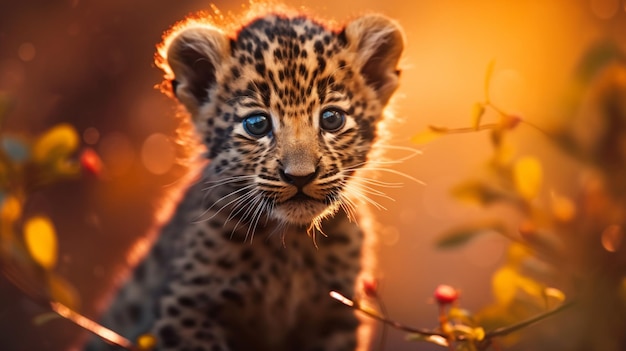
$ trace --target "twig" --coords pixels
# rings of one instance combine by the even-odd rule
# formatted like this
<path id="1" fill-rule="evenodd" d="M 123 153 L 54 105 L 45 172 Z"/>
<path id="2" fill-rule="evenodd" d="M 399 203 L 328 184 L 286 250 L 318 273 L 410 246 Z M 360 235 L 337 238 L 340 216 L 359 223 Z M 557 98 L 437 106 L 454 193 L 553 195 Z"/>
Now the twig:
<path id="1" fill-rule="evenodd" d="M 450 336 L 440 332 L 427 329 L 417 328 L 396 322 L 378 314 L 368 309 L 362 308 L 358 302 L 353 301 L 334 291 L 330 291 L 330 296 L 338 301 L 363 313 L 370 317 L 395 328 L 406 332 L 418 334 L 425 336 L 439 336 L 449 340 Z M 484 346 L 478 349 L 484 349 L 490 344 L 492 339 L 497 337 L 504 336 L 529 326 L 561 312 L 573 306 L 575 302 L 571 301 L 565 303 L 554 309 L 515 324 L 495 329 L 486 333 L 481 343 Z M 468 339 L 461 335 L 456 335 L 454 341 L 465 341 Z"/>
<path id="2" fill-rule="evenodd" d="M 363 308 L 358 303 L 347 298 L 335 291 L 331 291 L 330 294 L 331 297 L 341 302 L 350 307 L 352 307 L 374 319 L 391 326 L 397 329 L 405 331 L 410 333 L 414 333 L 421 334 L 427 336 L 440 336 L 446 338 L 447 336 L 440 332 L 408 326 L 392 320 L 390 320 L 371 311 Z"/>
<path id="3" fill-rule="evenodd" d="M 559 307 L 515 324 L 508 326 L 497 328 L 485 334 L 485 338 L 491 338 L 508 335 L 509 334 L 524 328 L 540 321 L 563 311 L 573 306 L 575 303 L 574 301 L 570 301 L 560 305 Z"/>

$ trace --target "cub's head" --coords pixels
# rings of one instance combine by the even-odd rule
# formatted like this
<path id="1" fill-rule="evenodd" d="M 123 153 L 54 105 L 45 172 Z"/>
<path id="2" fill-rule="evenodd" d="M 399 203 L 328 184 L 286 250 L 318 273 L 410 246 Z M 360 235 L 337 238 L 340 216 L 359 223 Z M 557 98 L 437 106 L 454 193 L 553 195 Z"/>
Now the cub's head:
<path id="1" fill-rule="evenodd" d="M 380 15 L 368 15 L 356 19 L 341 28 L 333 30 L 306 17 L 271 14 L 253 20 L 234 33 L 225 33 L 213 26 L 199 22 L 191 22 L 174 32 L 165 40 L 158 62 L 165 72 L 173 94 L 189 113 L 207 149 L 210 162 L 207 184 L 217 184 L 230 190 L 230 195 L 222 199 L 223 205 L 239 207 L 239 213 L 252 221 L 266 215 L 283 222 L 301 225 L 311 224 L 344 206 L 347 210 L 353 204 L 346 189 L 355 178 L 354 173 L 366 163 L 368 153 L 376 136 L 376 127 L 382 116 L 383 109 L 398 85 L 398 63 L 403 47 L 403 34 L 396 23 Z"/>

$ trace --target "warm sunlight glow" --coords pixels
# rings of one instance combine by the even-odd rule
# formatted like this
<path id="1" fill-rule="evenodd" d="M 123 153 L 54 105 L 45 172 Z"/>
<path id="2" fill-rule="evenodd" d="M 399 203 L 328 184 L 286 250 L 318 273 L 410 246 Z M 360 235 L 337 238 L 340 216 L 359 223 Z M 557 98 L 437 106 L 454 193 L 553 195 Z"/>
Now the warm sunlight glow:
<path id="1" fill-rule="evenodd" d="M 132 344 L 129 340 L 109 329 L 78 313 L 77 313 L 63 304 L 56 302 L 51 302 L 50 305 L 53 311 L 54 311 L 63 317 L 106 340 L 109 342 L 127 349 L 132 349 Z"/>
<path id="2" fill-rule="evenodd" d="M 168 172 L 174 164 L 175 160 L 175 152 L 172 144 L 168 137 L 161 133 L 154 133 L 147 138 L 143 143 L 141 151 L 141 157 L 143 165 L 152 173 L 158 175 Z"/>
<path id="3" fill-rule="evenodd" d="M 353 307 L 354 306 L 354 302 L 335 291 L 332 291 L 329 293 L 331 297 L 344 304 L 348 306 Z"/>

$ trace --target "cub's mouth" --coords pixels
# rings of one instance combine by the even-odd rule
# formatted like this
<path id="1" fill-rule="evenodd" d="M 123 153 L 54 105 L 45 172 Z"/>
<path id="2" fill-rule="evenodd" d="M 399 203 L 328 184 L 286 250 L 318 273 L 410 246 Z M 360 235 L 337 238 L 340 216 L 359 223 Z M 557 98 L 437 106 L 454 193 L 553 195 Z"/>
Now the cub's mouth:
<path id="1" fill-rule="evenodd" d="M 299 191 L 287 199 L 275 204 L 276 205 L 272 214 L 277 219 L 287 222 L 300 225 L 309 225 L 315 221 L 319 216 L 329 211 L 329 204 L 323 199 L 318 199 L 306 194 L 302 191 Z"/>
<path id="2" fill-rule="evenodd" d="M 283 202 L 284 203 L 301 203 L 311 201 L 318 202 L 322 202 L 321 200 L 317 199 L 314 198 L 301 191 L 299 191 L 294 195 Z"/>

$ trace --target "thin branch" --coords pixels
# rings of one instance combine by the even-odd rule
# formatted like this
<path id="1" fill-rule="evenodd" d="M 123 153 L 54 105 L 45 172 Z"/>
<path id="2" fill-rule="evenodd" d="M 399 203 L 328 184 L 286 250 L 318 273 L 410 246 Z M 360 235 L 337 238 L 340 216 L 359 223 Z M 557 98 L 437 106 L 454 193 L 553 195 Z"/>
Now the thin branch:
<path id="1" fill-rule="evenodd" d="M 421 334 L 427 336 L 440 336 L 446 338 L 448 336 L 440 332 L 408 326 L 381 316 L 370 310 L 362 308 L 359 303 L 351 300 L 338 293 L 335 291 L 331 291 L 330 296 L 338 301 L 363 313 L 370 317 L 395 328 L 401 330 L 411 333 Z"/>
<path id="2" fill-rule="evenodd" d="M 498 328 L 486 333 L 484 338 L 491 338 L 508 335 L 509 334 L 529 326 L 561 312 L 573 306 L 576 303 L 573 301 L 569 301 L 552 310 L 546 312 L 512 325 Z"/>

